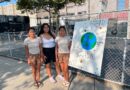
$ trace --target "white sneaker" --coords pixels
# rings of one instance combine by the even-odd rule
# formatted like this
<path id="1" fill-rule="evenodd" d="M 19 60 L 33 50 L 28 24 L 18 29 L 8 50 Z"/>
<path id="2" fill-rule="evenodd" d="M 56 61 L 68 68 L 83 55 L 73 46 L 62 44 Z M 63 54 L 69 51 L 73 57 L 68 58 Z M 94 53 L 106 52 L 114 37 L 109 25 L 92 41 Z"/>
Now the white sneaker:
<path id="1" fill-rule="evenodd" d="M 61 80 L 64 80 L 63 76 L 61 75 L 56 76 Z"/>
<path id="2" fill-rule="evenodd" d="M 66 81 L 65 82 L 64 80 L 63 85 L 67 87 L 70 85 L 70 82 Z"/>
<path id="3" fill-rule="evenodd" d="M 55 83 L 56 83 L 56 80 L 52 77 L 48 78 L 50 79 L 50 82 Z"/>

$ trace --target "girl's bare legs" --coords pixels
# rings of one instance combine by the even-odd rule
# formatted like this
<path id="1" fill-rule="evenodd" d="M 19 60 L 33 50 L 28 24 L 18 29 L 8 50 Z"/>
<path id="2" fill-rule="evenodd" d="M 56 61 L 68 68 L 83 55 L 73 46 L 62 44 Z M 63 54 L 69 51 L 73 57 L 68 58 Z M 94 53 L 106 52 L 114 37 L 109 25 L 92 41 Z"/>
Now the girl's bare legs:
<path id="1" fill-rule="evenodd" d="M 50 64 L 46 64 L 46 71 L 49 77 L 52 77 L 51 72 L 51 68 Z"/>
<path id="2" fill-rule="evenodd" d="M 57 76 L 60 80 L 64 80 L 63 76 L 61 75 L 61 71 L 60 62 L 56 61 L 58 62 L 55 62 L 56 72 L 57 72 Z"/>
<path id="3" fill-rule="evenodd" d="M 33 63 L 32 65 L 31 63 L 32 73 L 34 80 L 34 81 L 38 80 L 36 78 L 36 67 Z"/>
<path id="4" fill-rule="evenodd" d="M 48 75 L 51 82 L 54 83 L 56 82 L 52 76 L 51 71 L 51 65 L 50 64 L 46 64 L 46 71 Z"/>
<path id="5" fill-rule="evenodd" d="M 69 72 L 68 67 L 68 63 L 64 62 L 63 65 L 64 70 L 63 68 L 65 80 L 69 82 Z"/>
<path id="6" fill-rule="evenodd" d="M 36 77 L 37 75 L 36 80 L 39 81 L 40 81 L 40 75 L 41 65 L 42 64 L 38 63 L 36 71 Z"/>
<path id="7" fill-rule="evenodd" d="M 61 75 L 61 73 L 59 63 L 57 60 L 56 62 L 54 62 L 57 74 L 60 75 Z"/>
<path id="8" fill-rule="evenodd" d="M 62 62 L 60 64 L 62 72 L 63 72 L 64 78 L 65 80 L 69 82 L 69 74 L 68 67 L 68 63 Z"/>

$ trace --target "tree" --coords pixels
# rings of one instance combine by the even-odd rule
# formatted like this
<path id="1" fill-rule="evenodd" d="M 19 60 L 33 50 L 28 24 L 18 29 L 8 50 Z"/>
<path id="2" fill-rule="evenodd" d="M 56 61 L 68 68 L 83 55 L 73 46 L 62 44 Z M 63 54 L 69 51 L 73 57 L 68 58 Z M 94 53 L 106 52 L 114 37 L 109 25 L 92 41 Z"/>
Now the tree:
<path id="1" fill-rule="evenodd" d="M 72 2 L 76 4 L 80 4 L 86 1 L 84 0 L 18 0 L 17 3 L 17 9 L 27 12 L 31 12 L 29 11 L 34 10 L 35 7 L 36 11 L 40 11 L 38 10 L 43 9 L 47 11 L 48 13 L 49 11 L 50 19 L 50 25 L 51 23 L 51 15 L 52 11 L 51 13 L 52 10 L 55 15 L 56 15 L 57 19 L 57 23 L 58 22 L 59 14 L 59 10 L 63 8 L 64 8 L 67 3 Z"/>
<path id="2" fill-rule="evenodd" d="M 17 8 L 19 11 L 20 9 L 22 13 L 26 12 L 27 13 L 31 11 L 29 10 L 33 10 L 33 2 L 34 4 L 33 0 L 18 0 L 17 3 Z"/>

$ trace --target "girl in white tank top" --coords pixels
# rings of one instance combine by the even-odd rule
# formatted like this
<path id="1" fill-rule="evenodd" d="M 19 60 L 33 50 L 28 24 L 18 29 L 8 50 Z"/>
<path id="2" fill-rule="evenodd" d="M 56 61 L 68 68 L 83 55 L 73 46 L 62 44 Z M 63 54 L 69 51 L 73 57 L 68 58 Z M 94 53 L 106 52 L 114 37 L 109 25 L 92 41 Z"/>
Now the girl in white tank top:
<path id="1" fill-rule="evenodd" d="M 55 37 L 53 33 L 52 35 L 52 31 L 51 33 L 50 28 L 48 24 L 46 23 L 44 23 L 41 28 L 39 35 L 40 36 L 42 40 L 42 44 L 44 57 L 46 60 L 45 62 L 46 68 L 47 73 L 51 82 L 55 83 L 56 82 L 52 75 L 51 70 L 51 62 L 54 62 L 58 76 L 59 78 L 63 80 L 63 78 L 60 73 L 60 70 L 58 62 L 56 62 L 55 55 L 55 41 L 54 39 Z"/>

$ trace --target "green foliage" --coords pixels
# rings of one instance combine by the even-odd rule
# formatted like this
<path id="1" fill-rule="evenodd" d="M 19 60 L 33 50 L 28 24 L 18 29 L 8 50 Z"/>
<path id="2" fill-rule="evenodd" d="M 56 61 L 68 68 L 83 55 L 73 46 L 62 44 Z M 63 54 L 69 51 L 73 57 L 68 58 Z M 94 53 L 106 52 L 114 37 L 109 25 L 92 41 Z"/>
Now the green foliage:
<path id="1" fill-rule="evenodd" d="M 48 11 L 47 8 L 48 6 L 54 10 L 56 12 L 57 12 L 62 8 L 64 8 L 67 3 L 71 2 L 81 4 L 79 3 L 83 3 L 81 2 L 86 0 L 17 0 L 17 9 L 20 10 L 33 10 L 35 7 L 38 11 L 40 9 L 44 9 Z"/>
<path id="2" fill-rule="evenodd" d="M 69 2 L 73 2 L 79 4 L 83 3 L 87 0 L 69 0 Z"/>
<path id="3" fill-rule="evenodd" d="M 65 5 L 69 3 L 70 2 L 72 2 L 76 4 L 80 4 L 86 1 L 84 0 L 17 0 L 17 9 L 22 11 L 23 12 L 29 12 L 30 10 L 34 10 L 39 11 L 37 10 L 43 9 L 49 12 L 50 17 L 51 17 L 52 12 L 54 17 L 55 16 L 57 20 L 57 24 L 58 22 L 59 14 L 59 10 L 65 7 Z M 51 22 L 51 18 L 48 19 L 50 19 L 50 23 Z"/>
<path id="4" fill-rule="evenodd" d="M 32 6 L 33 0 L 18 0 L 17 3 L 17 9 L 20 10 L 31 10 L 32 8 Z"/>

